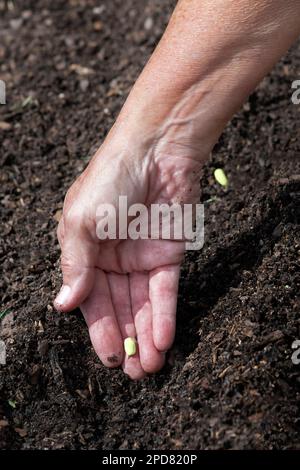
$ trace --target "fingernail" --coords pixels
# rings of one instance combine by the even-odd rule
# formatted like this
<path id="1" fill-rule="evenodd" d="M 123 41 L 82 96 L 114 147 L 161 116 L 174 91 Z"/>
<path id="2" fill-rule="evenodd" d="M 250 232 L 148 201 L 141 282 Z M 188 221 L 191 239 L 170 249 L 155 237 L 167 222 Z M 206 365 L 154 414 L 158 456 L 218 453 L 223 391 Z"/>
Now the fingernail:
<path id="1" fill-rule="evenodd" d="M 55 303 L 58 305 L 62 306 L 67 300 L 69 296 L 71 289 L 69 286 L 65 285 L 64 284 L 61 288 L 61 289 L 55 300 Z"/>

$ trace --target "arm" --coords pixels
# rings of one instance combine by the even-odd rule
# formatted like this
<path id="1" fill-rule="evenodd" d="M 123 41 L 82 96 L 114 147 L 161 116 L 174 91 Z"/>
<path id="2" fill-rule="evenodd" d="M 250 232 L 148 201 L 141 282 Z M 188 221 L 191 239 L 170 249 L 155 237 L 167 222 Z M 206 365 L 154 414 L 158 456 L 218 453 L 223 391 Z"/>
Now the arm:
<path id="1" fill-rule="evenodd" d="M 117 126 L 130 133 L 135 132 L 137 124 L 143 121 L 146 128 L 156 135 L 169 123 L 179 130 L 175 123 L 178 118 L 187 120 L 184 129 L 185 139 L 205 143 L 210 150 L 231 117 L 241 106 L 260 81 L 287 50 L 296 39 L 300 32 L 300 0 L 254 0 L 250 2 L 246 0 L 180 0 L 162 39 L 136 83 L 118 119 Z"/>
<path id="2" fill-rule="evenodd" d="M 58 229 L 58 235 L 62 250 L 63 289 L 54 303 L 59 310 L 68 311 L 80 305 L 88 325 L 92 342 L 99 357 L 106 366 L 113 367 L 122 364 L 124 371 L 133 378 L 142 378 L 145 372 L 154 372 L 162 367 L 167 349 L 171 347 L 175 333 L 176 303 L 179 268 L 183 255 L 183 243 L 167 240 L 100 242 L 95 235 L 96 210 L 100 203 L 116 204 L 119 195 L 127 195 L 129 203 L 186 202 L 197 200 L 200 170 L 227 122 L 273 65 L 295 40 L 300 31 L 300 0 L 180 0 L 163 38 L 134 86 L 114 126 L 87 168 L 68 191 L 65 202 L 63 216 Z M 133 358 L 124 357 L 123 341 L 128 336 L 138 336 L 139 352 Z"/>

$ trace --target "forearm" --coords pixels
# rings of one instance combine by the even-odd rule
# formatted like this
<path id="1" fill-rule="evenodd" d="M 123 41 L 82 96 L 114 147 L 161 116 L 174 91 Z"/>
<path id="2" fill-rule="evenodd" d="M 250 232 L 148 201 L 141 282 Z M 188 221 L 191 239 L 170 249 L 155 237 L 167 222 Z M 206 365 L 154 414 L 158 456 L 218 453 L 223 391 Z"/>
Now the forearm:
<path id="1" fill-rule="evenodd" d="M 210 0 L 181 0 L 178 4 L 163 38 L 133 88 L 117 121 L 117 127 L 133 133 L 141 124 L 158 138 L 160 133 L 170 132 L 171 138 L 181 139 L 181 144 L 193 142 L 194 149 L 201 144 L 204 153 L 209 151 L 232 116 L 239 108 L 262 79 L 296 39 L 300 32 L 300 0 Z"/>

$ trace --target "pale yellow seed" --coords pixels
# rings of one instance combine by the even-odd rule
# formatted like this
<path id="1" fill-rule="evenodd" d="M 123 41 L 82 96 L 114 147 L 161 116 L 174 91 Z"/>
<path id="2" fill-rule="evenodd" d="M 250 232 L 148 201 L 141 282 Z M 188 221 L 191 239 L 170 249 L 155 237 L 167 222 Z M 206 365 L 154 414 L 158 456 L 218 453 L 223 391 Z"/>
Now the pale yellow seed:
<path id="1" fill-rule="evenodd" d="M 228 179 L 224 171 L 220 168 L 219 168 L 214 171 L 214 175 L 215 179 L 221 186 L 226 187 L 228 186 Z"/>
<path id="2" fill-rule="evenodd" d="M 134 338 L 129 337 L 124 340 L 124 348 L 126 353 L 129 357 L 135 355 L 136 353 L 136 342 L 135 338 Z"/>

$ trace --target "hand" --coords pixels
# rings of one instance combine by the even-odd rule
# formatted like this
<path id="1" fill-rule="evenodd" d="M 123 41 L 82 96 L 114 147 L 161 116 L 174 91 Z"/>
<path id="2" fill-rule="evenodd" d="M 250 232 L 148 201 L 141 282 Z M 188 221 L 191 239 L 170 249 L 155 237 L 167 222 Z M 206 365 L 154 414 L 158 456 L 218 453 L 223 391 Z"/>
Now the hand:
<path id="1" fill-rule="evenodd" d="M 119 195 L 127 195 L 128 205 L 138 202 L 148 206 L 155 203 L 189 202 L 198 197 L 200 164 L 186 148 L 172 145 L 166 138 L 154 142 L 125 144 L 116 135 L 107 139 L 87 168 L 68 191 L 65 201 L 63 215 L 58 228 L 58 237 L 62 251 L 61 264 L 63 275 L 63 287 L 55 302 L 56 309 L 66 312 L 80 306 L 88 326 L 93 347 L 104 365 L 111 367 L 122 365 L 124 372 L 134 379 L 142 378 L 145 374 L 158 371 L 164 364 L 166 351 L 172 346 L 175 333 L 177 294 L 180 265 L 184 254 L 184 242 L 173 240 L 98 240 L 96 233 L 96 212 L 101 203 L 109 203 L 117 207 Z M 126 337 L 137 337 L 138 351 L 135 356 L 125 357 L 123 342 Z"/>

